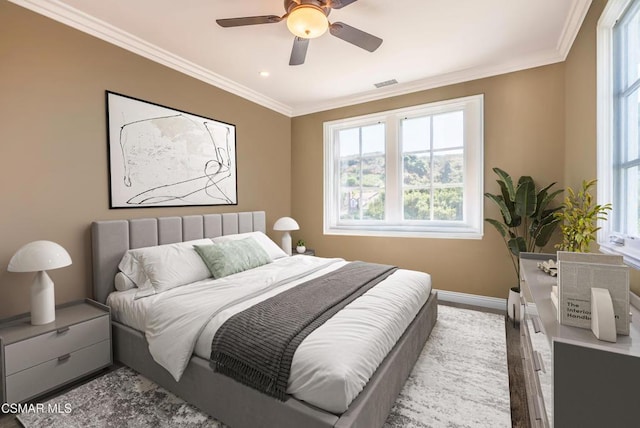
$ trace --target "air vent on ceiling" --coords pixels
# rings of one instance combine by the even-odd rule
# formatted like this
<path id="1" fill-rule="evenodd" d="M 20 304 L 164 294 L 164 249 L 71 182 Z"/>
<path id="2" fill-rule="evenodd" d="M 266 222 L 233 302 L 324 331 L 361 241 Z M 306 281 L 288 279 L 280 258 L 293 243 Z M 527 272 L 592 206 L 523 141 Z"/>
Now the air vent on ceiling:
<path id="1" fill-rule="evenodd" d="M 383 82 L 376 83 L 373 85 L 377 88 L 380 88 L 396 84 L 399 82 L 395 79 L 390 79 L 392 80 L 383 81 Z"/>

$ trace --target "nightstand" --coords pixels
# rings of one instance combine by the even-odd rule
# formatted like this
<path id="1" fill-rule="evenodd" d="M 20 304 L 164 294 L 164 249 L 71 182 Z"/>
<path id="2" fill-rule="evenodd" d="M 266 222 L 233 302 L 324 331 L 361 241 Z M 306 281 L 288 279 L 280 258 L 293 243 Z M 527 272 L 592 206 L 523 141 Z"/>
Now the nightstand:
<path id="1" fill-rule="evenodd" d="M 292 255 L 304 255 L 315 256 L 315 250 L 313 249 L 305 249 L 307 250 L 303 253 L 298 253 L 295 247 L 292 250 Z"/>
<path id="2" fill-rule="evenodd" d="M 86 300 L 62 305 L 56 308 L 56 318 L 54 322 L 43 325 L 31 326 L 29 316 L 19 316 L 0 323 L 0 375 L 1 385 L 0 396 L 2 403 L 15 403 L 27 401 L 91 373 L 112 365 L 110 313 L 108 307 L 92 300 Z"/>

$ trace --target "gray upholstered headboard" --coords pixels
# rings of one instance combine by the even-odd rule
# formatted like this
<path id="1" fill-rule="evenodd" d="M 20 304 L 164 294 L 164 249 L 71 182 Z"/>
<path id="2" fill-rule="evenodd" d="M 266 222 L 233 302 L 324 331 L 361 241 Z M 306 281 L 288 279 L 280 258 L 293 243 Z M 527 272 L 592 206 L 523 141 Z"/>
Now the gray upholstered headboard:
<path id="1" fill-rule="evenodd" d="M 118 265 L 124 253 L 129 249 L 181 242 L 203 238 L 212 238 L 218 236 L 257 231 L 266 232 L 266 216 L 264 211 L 215 214 L 121 220 L 97 221 L 91 224 L 93 273 L 93 289 L 94 299 L 104 304 L 108 296 L 114 289 L 114 278 L 118 270 Z"/>

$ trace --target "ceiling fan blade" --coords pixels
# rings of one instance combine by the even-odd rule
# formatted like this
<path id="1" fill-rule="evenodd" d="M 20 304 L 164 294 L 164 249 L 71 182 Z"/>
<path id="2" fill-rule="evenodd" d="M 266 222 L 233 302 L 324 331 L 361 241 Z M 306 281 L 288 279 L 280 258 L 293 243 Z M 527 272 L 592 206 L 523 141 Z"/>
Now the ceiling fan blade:
<path id="1" fill-rule="evenodd" d="M 277 23 L 281 21 L 282 17 L 274 15 L 267 15 L 265 16 L 241 17 L 237 18 L 221 19 L 216 20 L 217 24 L 225 28 L 229 27 L 233 27 L 251 25 L 262 24 Z"/>
<path id="2" fill-rule="evenodd" d="M 332 8 L 333 9 L 339 9 L 349 5 L 353 3 L 358 0 L 331 0 L 328 6 Z"/>
<path id="3" fill-rule="evenodd" d="M 382 44 L 383 40 L 368 33 L 350 26 L 341 22 L 332 23 L 329 29 L 332 35 L 355 45 L 370 52 L 374 51 Z"/>
<path id="4" fill-rule="evenodd" d="M 290 59 L 289 65 L 302 65 L 305 61 L 306 55 L 309 43 L 309 39 L 299 37 L 295 37 Z"/>

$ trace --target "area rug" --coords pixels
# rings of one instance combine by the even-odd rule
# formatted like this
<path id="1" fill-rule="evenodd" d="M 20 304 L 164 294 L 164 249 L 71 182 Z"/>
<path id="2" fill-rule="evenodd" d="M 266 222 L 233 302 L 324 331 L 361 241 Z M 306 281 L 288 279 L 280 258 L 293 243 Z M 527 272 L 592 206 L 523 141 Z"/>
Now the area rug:
<path id="1" fill-rule="evenodd" d="M 385 424 L 385 428 L 488 427 L 511 427 L 504 316 L 440 305 L 437 323 Z M 17 418 L 27 428 L 53 427 L 62 428 L 124 427 L 139 428 L 148 427 L 221 428 L 225 426 L 129 368 L 122 367 L 52 399 L 44 404 L 60 411 L 56 413 L 22 413 Z"/>

